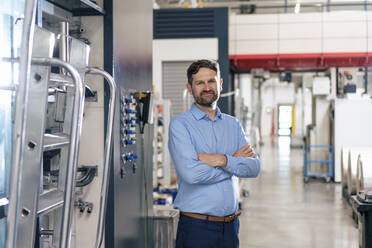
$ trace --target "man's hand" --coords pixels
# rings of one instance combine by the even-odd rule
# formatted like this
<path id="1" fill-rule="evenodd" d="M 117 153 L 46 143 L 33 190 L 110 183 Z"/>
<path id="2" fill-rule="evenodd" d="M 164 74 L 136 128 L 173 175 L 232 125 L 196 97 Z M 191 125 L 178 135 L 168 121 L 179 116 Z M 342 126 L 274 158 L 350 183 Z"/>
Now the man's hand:
<path id="1" fill-rule="evenodd" d="M 235 157 L 244 157 L 253 158 L 255 157 L 255 153 L 253 148 L 248 144 L 244 146 L 238 150 L 232 155 Z"/>
<path id="2" fill-rule="evenodd" d="M 225 167 L 227 163 L 226 156 L 222 154 L 213 154 L 201 153 L 203 154 L 198 154 L 198 160 L 202 162 L 207 164 L 212 167 Z"/>
<path id="3" fill-rule="evenodd" d="M 223 154 L 214 154 L 200 153 L 202 154 L 198 154 L 198 160 L 212 167 L 225 167 L 227 164 L 227 159 L 225 155 Z M 254 158 L 256 154 L 255 153 L 253 148 L 251 148 L 249 144 L 247 144 L 238 150 L 232 155 L 235 157 L 241 157 Z"/>

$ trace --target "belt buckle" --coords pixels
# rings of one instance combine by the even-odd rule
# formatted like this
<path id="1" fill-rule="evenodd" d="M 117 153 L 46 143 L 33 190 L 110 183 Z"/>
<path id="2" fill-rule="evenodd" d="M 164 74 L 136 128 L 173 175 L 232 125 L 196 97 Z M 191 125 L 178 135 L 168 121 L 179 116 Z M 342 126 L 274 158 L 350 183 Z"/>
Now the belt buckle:
<path id="1" fill-rule="evenodd" d="M 231 222 L 234 218 L 236 216 L 232 215 L 229 215 L 231 216 L 224 217 L 224 222 Z"/>

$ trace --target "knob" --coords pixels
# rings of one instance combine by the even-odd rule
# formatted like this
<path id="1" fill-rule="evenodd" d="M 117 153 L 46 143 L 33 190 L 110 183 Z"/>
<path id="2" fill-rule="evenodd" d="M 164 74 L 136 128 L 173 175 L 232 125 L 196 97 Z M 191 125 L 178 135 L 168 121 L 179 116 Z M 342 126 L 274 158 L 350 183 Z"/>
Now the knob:
<path id="1" fill-rule="evenodd" d="M 132 103 L 136 102 L 135 101 L 135 99 L 133 98 L 126 98 L 125 101 L 127 104 Z"/>
<path id="2" fill-rule="evenodd" d="M 127 159 L 125 154 L 122 154 L 121 157 L 122 162 L 125 163 Z"/>
<path id="3" fill-rule="evenodd" d="M 131 145 L 135 144 L 135 140 L 131 139 L 130 140 L 126 140 L 125 142 L 127 145 Z"/>
<path id="4" fill-rule="evenodd" d="M 131 119 L 129 120 L 124 121 L 126 122 L 126 124 L 134 125 L 135 124 L 135 120 Z"/>
<path id="5" fill-rule="evenodd" d="M 135 134 L 135 132 L 136 131 L 132 130 L 128 129 L 130 130 L 125 130 L 125 133 L 128 134 Z"/>
<path id="6" fill-rule="evenodd" d="M 131 156 L 133 156 L 133 159 L 137 159 L 138 158 L 138 154 L 135 153 Z"/>
<path id="7" fill-rule="evenodd" d="M 132 109 L 125 109 L 125 112 L 129 114 L 129 113 L 133 113 L 136 112 Z"/>

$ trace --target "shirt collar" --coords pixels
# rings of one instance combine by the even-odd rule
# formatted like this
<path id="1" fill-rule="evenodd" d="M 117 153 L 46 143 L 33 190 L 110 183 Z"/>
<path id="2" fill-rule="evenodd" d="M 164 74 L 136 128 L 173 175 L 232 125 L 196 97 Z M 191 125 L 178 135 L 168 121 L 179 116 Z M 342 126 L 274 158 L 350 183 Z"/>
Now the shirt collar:
<path id="1" fill-rule="evenodd" d="M 195 118 L 195 119 L 200 120 L 209 116 L 204 112 L 202 111 L 193 103 L 190 109 L 190 111 Z M 216 117 L 219 117 L 217 118 L 222 119 L 223 116 L 221 111 L 220 110 L 218 106 L 216 109 Z"/>

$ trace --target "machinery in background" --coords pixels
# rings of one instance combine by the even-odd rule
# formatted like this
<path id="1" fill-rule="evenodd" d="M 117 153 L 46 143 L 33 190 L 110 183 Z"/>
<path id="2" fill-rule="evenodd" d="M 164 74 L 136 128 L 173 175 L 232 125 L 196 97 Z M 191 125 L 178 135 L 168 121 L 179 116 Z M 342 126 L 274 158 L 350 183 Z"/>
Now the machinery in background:
<path id="1" fill-rule="evenodd" d="M 153 98 L 151 93 L 152 89 L 152 67 L 153 11 L 152 2 L 144 0 L 131 1 L 113 0 L 106 0 L 104 5 L 106 13 L 104 17 L 104 60 L 105 70 L 111 73 L 117 83 L 118 91 L 120 95 L 116 103 L 118 107 L 115 113 L 113 132 L 113 158 L 111 166 L 110 181 L 105 229 L 105 247 L 154 247 L 153 224 L 153 200 L 152 195 L 153 157 L 153 142 L 154 126 L 152 122 L 152 112 Z"/>
<path id="2" fill-rule="evenodd" d="M 68 28 L 66 34 L 59 39 L 59 48 L 61 60 L 52 57 L 55 46 L 54 39 L 55 35 L 47 30 L 35 27 L 34 42 L 31 64 L 31 80 L 28 95 L 28 103 L 30 107 L 26 113 L 25 120 L 26 124 L 24 128 L 26 148 L 21 156 L 20 168 L 13 167 L 10 191 L 14 197 L 10 198 L 9 205 L 7 247 L 67 247 L 71 246 L 73 205 L 79 206 L 80 211 L 86 207 L 88 212 L 92 212 L 94 205 L 79 200 L 74 203 L 76 193 L 75 187 L 84 187 L 93 181 L 97 170 L 96 166 L 83 166 L 78 169 L 79 142 L 83 126 L 84 92 L 88 93 L 90 89 L 85 90 L 85 74 L 97 74 L 103 76 L 109 83 L 110 93 L 109 100 L 110 104 L 109 109 L 104 157 L 100 204 L 97 209 L 98 215 L 97 237 L 96 244 L 97 248 L 102 243 L 107 191 L 113 119 L 115 104 L 116 86 L 111 76 L 102 70 L 87 67 L 90 46 L 68 35 Z M 62 22 L 62 33 L 69 24 Z M 76 181 L 76 175 L 78 171 L 82 174 Z"/>
<path id="3" fill-rule="evenodd" d="M 361 87 L 359 86 L 358 88 L 358 72 L 359 72 L 358 68 L 340 68 L 338 69 L 337 82 L 337 94 L 343 98 L 345 94 L 352 93 L 356 93 L 356 89 Z"/>
<path id="4" fill-rule="evenodd" d="M 170 113 L 171 101 L 162 99 L 163 100 L 156 100 L 154 103 L 154 109 L 153 107 L 154 115 L 154 160 L 153 183 L 153 187 L 156 188 L 160 185 L 168 187 L 171 186 L 171 179 L 175 172 L 172 166 L 169 152 L 168 147 L 168 129 L 170 122 Z"/>
<path id="5" fill-rule="evenodd" d="M 323 178 L 329 183 L 333 177 L 334 179 L 334 162 L 333 147 L 331 142 L 330 115 L 330 109 L 331 99 L 329 98 L 331 94 L 331 80 L 329 76 L 323 75 L 325 76 L 316 76 L 312 77 L 311 88 L 312 92 L 311 101 L 311 124 L 307 126 L 304 154 L 304 181 L 308 182 L 309 178 Z"/>
<path id="6" fill-rule="evenodd" d="M 21 77 L 16 104 L 15 137 L 23 138 L 18 132 L 25 133 L 24 148 L 20 148 L 19 138 L 14 144 L 14 162 L 10 192 L 9 207 L 2 208 L 8 204 L 7 200 L 0 200 L 0 241 L 3 246 L 7 229 L 7 247 L 100 247 L 105 236 L 105 247 L 153 247 L 152 220 L 152 130 L 151 115 L 152 111 L 151 82 L 152 4 L 145 1 L 137 1 L 130 3 L 119 1 L 105 1 L 108 11 L 89 1 L 30 0 L 16 3 L 25 6 L 25 29 L 23 33 L 31 37 L 22 37 L 22 49 L 20 75 L 27 75 L 27 57 L 32 55 L 25 52 L 32 42 L 35 19 L 38 26 L 35 33 L 30 82 Z M 116 30 L 123 19 L 131 19 L 133 12 L 142 13 L 149 13 L 137 27 L 143 27 L 144 33 L 131 31 L 132 26 L 126 21 Z M 95 62 L 105 54 L 105 68 L 115 76 L 116 84 L 109 73 L 88 66 L 89 44 L 93 44 L 91 54 Z M 88 74 L 100 75 L 109 83 L 104 87 L 97 86 Z M 96 29 L 97 19 L 101 21 L 99 25 L 105 25 L 105 34 Z M 24 117 L 20 117 L 27 100 L 29 104 Z M 87 192 L 94 192 L 94 200 L 87 200 Z M 86 38 L 83 26 L 94 35 Z M 15 64 L 19 63 L 15 57 L 5 58 Z M 135 47 L 122 46 L 123 39 Z M 84 83 L 93 81 L 91 89 Z M 111 144 L 113 148 L 113 157 L 110 162 Z M 116 99 L 115 87 L 120 93 Z M 8 224 L 5 229 L 4 215 Z M 93 17 L 105 14 L 103 18 Z M 134 32 L 138 35 L 126 35 Z M 101 45 L 103 39 L 105 48 Z"/>

